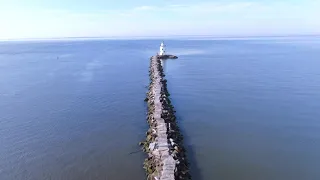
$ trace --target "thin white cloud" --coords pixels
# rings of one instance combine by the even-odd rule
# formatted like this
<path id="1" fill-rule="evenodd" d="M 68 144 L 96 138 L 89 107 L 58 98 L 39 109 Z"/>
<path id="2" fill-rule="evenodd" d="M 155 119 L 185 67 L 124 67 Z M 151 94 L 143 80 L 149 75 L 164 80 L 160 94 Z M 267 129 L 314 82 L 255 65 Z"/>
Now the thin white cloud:
<path id="1" fill-rule="evenodd" d="M 257 3 L 247 2 L 236 2 L 232 3 L 200 3 L 188 5 L 171 5 L 165 8 L 168 10 L 173 11 L 178 11 L 182 12 L 182 11 L 186 12 L 195 13 L 195 12 L 200 13 L 207 13 L 220 12 L 224 12 L 237 11 L 252 7 L 259 5 Z"/>
<path id="2" fill-rule="evenodd" d="M 176 12 L 187 12 L 191 13 L 200 12 L 219 12 L 236 11 L 241 10 L 252 7 L 255 7 L 259 5 L 258 3 L 248 2 L 235 2 L 231 3 L 204 3 L 184 4 L 171 4 L 163 6 L 146 6 L 148 5 L 136 7 L 131 11 L 164 11 L 171 12 L 169 11 Z"/>
<path id="3" fill-rule="evenodd" d="M 153 10 L 157 8 L 154 6 L 141 6 L 134 8 L 133 11 L 142 11 Z"/>

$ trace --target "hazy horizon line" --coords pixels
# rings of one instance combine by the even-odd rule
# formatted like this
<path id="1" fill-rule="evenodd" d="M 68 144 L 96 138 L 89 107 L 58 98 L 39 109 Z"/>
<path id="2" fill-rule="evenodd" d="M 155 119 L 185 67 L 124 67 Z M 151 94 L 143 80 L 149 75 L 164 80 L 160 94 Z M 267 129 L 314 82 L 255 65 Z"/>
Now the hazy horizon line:
<path id="1" fill-rule="evenodd" d="M 237 39 L 248 38 L 265 38 L 280 37 L 278 38 L 285 37 L 309 37 L 320 36 L 320 32 L 319 34 L 299 34 L 277 35 L 180 35 L 160 36 L 161 35 L 155 36 L 82 36 L 76 37 L 78 36 L 70 37 L 62 37 L 40 38 L 16 38 L 0 39 L 0 41 L 37 41 L 58 40 L 104 40 L 136 40 L 151 39 L 149 40 L 156 39 L 166 39 L 187 38 L 214 38 L 218 39 L 233 38 Z"/>

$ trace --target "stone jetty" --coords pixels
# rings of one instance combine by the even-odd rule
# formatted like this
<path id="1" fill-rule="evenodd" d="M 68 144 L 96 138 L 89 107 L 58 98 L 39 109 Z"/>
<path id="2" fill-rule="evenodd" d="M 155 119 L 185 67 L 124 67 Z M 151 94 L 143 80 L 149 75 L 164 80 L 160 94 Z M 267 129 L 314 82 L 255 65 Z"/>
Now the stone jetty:
<path id="1" fill-rule="evenodd" d="M 164 54 L 166 55 L 157 55 L 156 57 L 163 60 L 168 59 L 177 59 L 178 57 L 174 55 L 170 55 Z"/>
<path id="2" fill-rule="evenodd" d="M 147 154 L 147 158 L 145 159 L 144 166 L 148 180 L 187 180 L 191 179 L 189 171 L 189 166 L 186 157 L 186 152 L 183 146 L 183 138 L 177 125 L 174 109 L 169 98 L 170 95 L 167 89 L 167 80 L 163 77 L 165 76 L 163 70 L 161 63 L 162 59 L 160 56 L 152 56 L 150 59 L 150 80 L 149 91 L 145 100 L 148 106 L 147 120 L 150 127 L 146 134 L 146 140 L 140 143 L 144 150 Z"/>

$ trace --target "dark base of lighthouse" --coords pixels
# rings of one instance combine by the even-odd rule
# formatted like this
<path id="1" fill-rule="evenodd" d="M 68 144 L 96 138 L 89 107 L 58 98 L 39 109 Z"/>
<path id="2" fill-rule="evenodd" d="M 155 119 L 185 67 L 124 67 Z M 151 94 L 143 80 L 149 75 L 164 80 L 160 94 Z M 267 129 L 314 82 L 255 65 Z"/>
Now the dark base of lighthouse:
<path id="1" fill-rule="evenodd" d="M 157 58 L 160 59 L 178 59 L 178 57 L 174 55 L 157 55 Z"/>

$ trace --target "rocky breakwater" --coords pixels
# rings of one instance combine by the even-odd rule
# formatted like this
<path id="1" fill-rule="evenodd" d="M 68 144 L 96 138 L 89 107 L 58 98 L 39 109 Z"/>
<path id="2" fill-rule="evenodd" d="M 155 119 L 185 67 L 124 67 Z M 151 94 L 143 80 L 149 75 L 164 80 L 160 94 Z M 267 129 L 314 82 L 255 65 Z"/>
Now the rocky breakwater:
<path id="1" fill-rule="evenodd" d="M 174 55 L 157 55 L 157 58 L 160 59 L 164 60 L 167 59 L 178 59 L 178 57 Z"/>
<path id="2" fill-rule="evenodd" d="M 157 56 L 152 56 L 150 64 L 150 80 L 149 91 L 147 94 L 146 100 L 148 105 L 148 111 L 147 120 L 150 126 L 149 130 L 146 132 L 147 137 L 145 141 L 140 143 L 144 150 L 148 155 L 144 163 L 144 168 L 146 172 L 148 180 L 187 180 L 191 179 L 189 172 L 189 166 L 186 157 L 186 152 L 183 146 L 183 138 L 179 131 L 176 120 L 174 108 L 171 104 L 169 97 L 170 95 L 167 89 L 167 81 L 163 78 L 165 77 L 161 63 L 161 59 Z"/>

